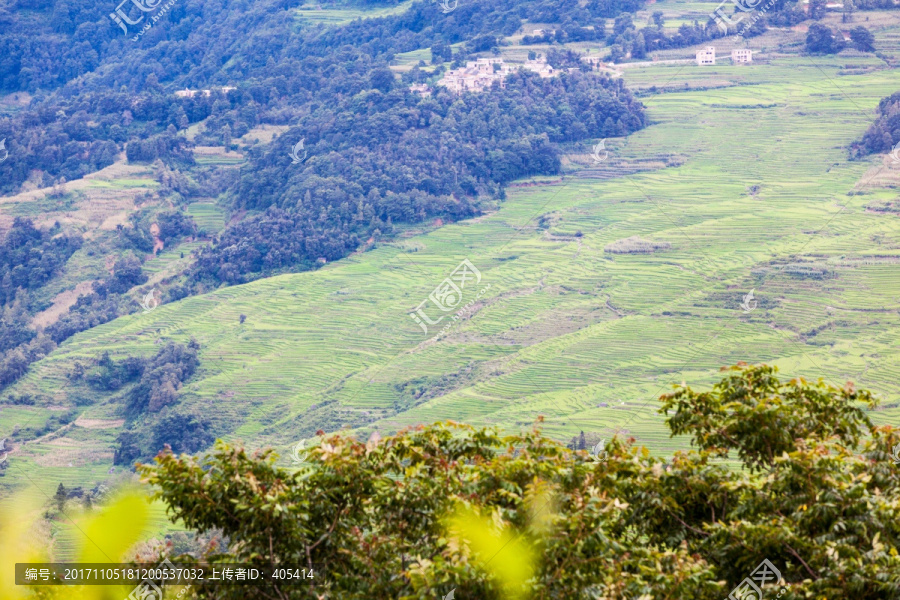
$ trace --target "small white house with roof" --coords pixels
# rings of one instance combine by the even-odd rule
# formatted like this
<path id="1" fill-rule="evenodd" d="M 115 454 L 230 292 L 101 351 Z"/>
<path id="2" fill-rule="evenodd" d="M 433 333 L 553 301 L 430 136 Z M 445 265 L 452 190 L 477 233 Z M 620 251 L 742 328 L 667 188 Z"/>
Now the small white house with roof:
<path id="1" fill-rule="evenodd" d="M 696 53 L 696 60 L 698 65 L 715 65 L 715 47 L 709 46 L 704 49 Z"/>

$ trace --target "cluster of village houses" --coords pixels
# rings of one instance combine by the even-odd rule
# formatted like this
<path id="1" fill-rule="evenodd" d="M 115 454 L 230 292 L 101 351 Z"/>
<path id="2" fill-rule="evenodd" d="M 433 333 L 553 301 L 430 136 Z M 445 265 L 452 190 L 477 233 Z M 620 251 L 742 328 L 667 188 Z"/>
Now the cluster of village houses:
<path id="1" fill-rule="evenodd" d="M 551 77 L 556 74 L 556 70 L 546 62 L 545 57 L 539 57 L 534 60 L 528 60 L 523 64 L 508 64 L 501 58 L 479 58 L 474 61 L 467 61 L 465 67 L 447 71 L 437 84 L 445 87 L 457 94 L 468 91 L 479 92 L 490 88 L 496 80 L 501 87 L 505 87 L 505 78 L 519 68 L 537 73 L 541 77 Z M 424 84 L 410 87 L 412 91 L 422 94 L 427 93 L 428 87 Z"/>
<path id="2" fill-rule="evenodd" d="M 479 58 L 473 61 L 468 61 L 464 67 L 447 71 L 436 84 L 444 87 L 457 94 L 465 92 L 480 92 L 488 90 L 496 81 L 500 87 L 504 87 L 506 76 L 520 68 L 537 73 L 541 78 L 552 77 L 558 73 L 541 55 L 535 59 L 517 64 L 505 63 L 502 58 Z M 714 65 L 716 58 L 716 47 L 710 46 L 696 53 L 696 61 L 698 65 Z M 733 49 L 731 53 L 731 61 L 736 64 L 751 63 L 753 51 L 749 49 Z M 410 85 L 409 90 L 425 97 L 431 93 L 431 88 L 425 83 Z M 582 60 L 591 64 L 602 64 L 600 57 L 582 57 Z"/>
<path id="3" fill-rule="evenodd" d="M 528 60 L 524 63 L 508 64 L 501 58 L 479 58 L 473 61 L 468 61 L 464 67 L 447 71 L 436 84 L 444 87 L 457 94 L 465 92 L 479 92 L 488 90 L 496 81 L 500 87 L 504 87 L 506 76 L 520 69 L 537 73 L 542 78 L 554 77 L 559 72 L 548 64 L 545 57 L 538 55 L 536 59 Z M 709 46 L 695 54 L 697 65 L 714 65 L 716 58 L 715 47 Z M 731 62 L 736 63 L 752 63 L 752 49 L 733 49 L 731 53 Z M 185 89 L 175 92 L 175 96 L 190 98 L 197 96 L 211 96 L 213 89 L 197 90 Z M 408 86 L 411 91 L 422 96 L 430 95 L 432 89 L 425 83 Z M 599 57 L 585 57 L 581 59 L 590 64 L 603 65 Z M 222 87 L 215 90 L 226 93 L 237 88 L 231 87 Z M 544 33 L 544 30 L 534 30 L 535 35 Z"/>

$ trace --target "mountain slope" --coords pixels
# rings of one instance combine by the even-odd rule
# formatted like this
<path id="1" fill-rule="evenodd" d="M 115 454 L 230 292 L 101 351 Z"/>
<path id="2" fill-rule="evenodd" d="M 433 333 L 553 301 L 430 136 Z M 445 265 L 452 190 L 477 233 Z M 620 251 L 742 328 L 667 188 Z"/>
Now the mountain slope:
<path id="1" fill-rule="evenodd" d="M 712 78 L 741 84 L 709 91 L 668 93 L 645 98 L 653 125 L 621 142 L 608 142 L 608 160 L 596 168 L 587 154 L 570 156 L 570 175 L 558 182 L 524 182 L 495 213 L 391 242 L 307 273 L 275 277 L 164 305 L 146 314 L 128 316 L 79 334 L 35 366 L 11 392 L 35 396 L 36 407 L 4 407 L 4 436 L 15 423 L 43 423 L 49 406 L 70 407 L 84 418 L 112 420 L 121 416 L 121 403 L 100 393 L 92 406 L 74 407 L 66 375 L 77 360 L 87 363 L 107 349 L 114 358 L 153 354 L 165 340 L 200 343 L 200 367 L 171 409 L 208 417 L 217 436 L 279 446 L 285 456 L 297 440 L 344 426 L 390 431 L 443 417 L 516 429 L 546 414 L 546 431 L 563 440 L 583 430 L 607 437 L 622 427 L 654 448 L 669 448 L 655 412 L 657 395 L 685 379 L 696 385 L 716 379 L 718 367 L 741 360 L 775 362 L 787 373 L 839 383 L 849 379 L 883 394 L 889 404 L 896 404 L 899 281 L 894 274 L 900 255 L 900 224 L 894 215 L 865 208 L 893 197 L 894 191 L 870 186 L 873 177 L 899 177 L 898 167 L 882 156 L 850 163 L 845 150 L 871 123 L 869 110 L 898 85 L 892 70 L 841 77 L 841 90 L 821 74 L 834 75 L 845 59 L 786 58 L 752 67 L 659 65 L 625 73 L 639 87 L 667 79 L 691 83 Z M 109 453 L 97 454 L 100 447 L 113 448 L 118 425 L 98 432 L 75 425 L 47 438 L 15 448 L 9 460 L 40 471 L 43 481 L 102 479 L 110 464 Z M 481 273 L 481 282 L 464 287 L 461 307 L 473 301 L 465 317 L 440 339 L 432 342 L 409 315 L 465 258 Z M 67 467 L 54 460 L 61 439 L 85 445 Z M 633 237 L 664 244 L 651 253 L 615 253 L 635 247 Z M 609 169 L 626 173 L 650 165 L 657 169 L 610 179 Z M 874 417 L 881 422 L 897 414 L 895 408 Z M 7 470 L 6 483 L 14 483 L 16 470 Z"/>

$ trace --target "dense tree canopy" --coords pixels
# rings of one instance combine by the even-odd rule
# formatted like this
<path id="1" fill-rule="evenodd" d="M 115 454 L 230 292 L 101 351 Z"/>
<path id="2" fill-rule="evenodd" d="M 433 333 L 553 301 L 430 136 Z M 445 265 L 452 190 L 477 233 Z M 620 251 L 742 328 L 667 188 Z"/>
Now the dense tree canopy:
<path id="1" fill-rule="evenodd" d="M 69 259 L 82 246 L 82 239 L 77 235 L 64 233 L 58 224 L 44 230 L 35 227 L 30 219 L 16 218 L 0 244 L 0 354 L 0 386 L 10 383 L 25 373 L 29 364 L 50 352 L 56 346 L 48 336 L 37 333 L 31 322 L 33 314 L 44 308 L 34 300 L 34 292 L 46 285 L 55 276 L 59 274 Z"/>
<path id="2" fill-rule="evenodd" d="M 61 228 L 58 224 L 51 229 L 43 230 L 36 228 L 31 220 L 17 217 L 0 244 L 0 305 L 5 305 L 14 299 L 19 290 L 34 290 L 39 288 L 54 276 L 82 244 L 81 238 L 74 235 L 62 234 Z"/>
<path id="3" fill-rule="evenodd" d="M 216 244 L 201 253 L 194 276 L 200 281 L 239 283 L 282 267 L 313 266 L 318 258 L 337 260 L 374 235 L 390 233 L 392 223 L 417 222 L 436 215 L 455 220 L 477 214 L 479 199 L 501 196 L 504 183 L 527 175 L 556 173 L 560 167 L 558 144 L 594 137 L 619 136 L 643 127 L 645 120 L 642 108 L 619 81 L 576 73 L 545 79 L 523 72 L 509 77 L 505 86 L 484 94 L 467 94 L 458 98 L 444 90 L 424 99 L 403 89 L 366 91 L 332 105 L 321 105 L 284 136 L 285 142 L 253 155 L 235 190 L 235 206 L 251 209 L 273 209 L 224 232 Z M 303 138 L 309 159 L 293 166 L 287 150 Z"/>
<path id="4" fill-rule="evenodd" d="M 782 574 L 756 580 L 768 596 L 789 600 L 829 598 L 880 599 L 900 596 L 900 523 L 900 470 L 890 452 L 900 441 L 897 429 L 873 426 L 864 409 L 875 405 L 868 392 L 800 380 L 780 381 L 773 367 L 740 365 L 730 368 L 714 389 L 701 393 L 683 385 L 662 398 L 661 410 L 673 435 L 691 435 L 693 450 L 656 458 L 632 439 L 613 438 L 602 455 L 570 451 L 536 431 L 510 436 L 450 423 L 416 428 L 383 440 L 375 436 L 363 443 L 342 435 L 322 436 L 302 465 L 290 470 L 278 467 L 274 451 L 255 453 L 221 443 L 205 459 L 164 453 L 139 470 L 169 506 L 171 517 L 200 532 L 219 531 L 231 544 L 207 560 L 318 568 L 316 585 L 276 589 L 197 588 L 201 598 L 435 598 L 451 592 L 460 598 L 685 598 L 719 600 L 747 579 L 765 559 Z"/>
<path id="5" fill-rule="evenodd" d="M 832 54 L 837 53 L 844 49 L 846 45 L 839 32 L 835 33 L 830 27 L 817 23 L 813 23 L 809 28 L 806 40 L 806 51 L 813 54 Z"/>
<path id="6" fill-rule="evenodd" d="M 850 35 L 854 48 L 863 52 L 875 52 L 876 49 L 874 45 L 875 39 L 871 32 L 863 26 L 858 26 L 850 30 Z"/>
<path id="7" fill-rule="evenodd" d="M 486 35 L 511 35 L 527 20 L 543 22 L 563 21 L 602 28 L 603 20 L 639 6 L 634 0 L 593 0 L 583 5 L 575 0 L 476 1 L 464 3 L 447 16 L 436 2 L 416 2 L 404 13 L 375 19 L 361 19 L 340 27 L 309 26 L 297 28 L 291 14 L 303 0 L 275 0 L 223 3 L 212 0 L 186 0 L 175 4 L 158 24 L 136 42 L 109 19 L 110 7 L 89 3 L 72 4 L 61 0 L 46 0 L 36 3 L 21 1 L 24 10 L 0 10 L 0 90 L 7 92 L 27 91 L 36 95 L 29 109 L 19 117 L 0 119 L 0 135 L 14 160 L 0 164 L 0 192 L 13 192 L 35 169 L 42 170 L 46 186 L 62 177 L 71 180 L 110 164 L 127 141 L 130 160 L 151 160 L 157 157 L 182 157 L 175 137 L 162 135 L 170 125 L 178 130 L 207 119 L 207 134 L 220 140 L 225 124 L 235 138 L 261 122 L 286 122 L 306 112 L 301 106 L 347 98 L 366 90 L 383 88 L 391 82 L 383 77 L 387 62 L 397 54 L 441 44 L 453 44 Z M 239 91 L 183 98 L 174 97 L 173 90 L 241 83 Z"/>
<path id="8" fill-rule="evenodd" d="M 896 144 L 900 143 L 900 92 L 897 92 L 883 99 L 879 103 L 876 111 L 878 116 L 863 136 L 860 149 L 862 153 L 890 152 Z"/>

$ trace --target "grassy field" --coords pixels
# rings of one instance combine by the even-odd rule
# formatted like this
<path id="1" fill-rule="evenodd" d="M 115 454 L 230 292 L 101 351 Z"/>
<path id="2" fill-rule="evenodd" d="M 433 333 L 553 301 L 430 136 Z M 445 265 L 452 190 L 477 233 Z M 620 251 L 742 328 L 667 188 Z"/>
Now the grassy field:
<path id="1" fill-rule="evenodd" d="M 849 379 L 878 392 L 888 406 L 873 416 L 880 423 L 900 418 L 900 276 L 900 219 L 894 214 L 868 208 L 895 199 L 900 167 L 884 155 L 850 162 L 846 149 L 871 123 L 877 101 L 899 89 L 900 77 L 880 61 L 849 54 L 826 58 L 773 56 L 766 63 L 747 66 L 665 64 L 622 70 L 628 85 L 642 91 L 652 126 L 626 139 L 607 140 L 608 160 L 593 166 L 590 145 L 572 149 L 565 178 L 528 181 L 513 187 L 495 213 L 428 231 L 409 230 L 399 239 L 308 273 L 279 276 L 185 300 L 111 322 L 75 336 L 35 366 L 10 392 L 38 394 L 43 405 L 2 408 L 0 439 L 16 427 L 43 422 L 51 412 L 71 408 L 65 377 L 75 359 L 91 360 L 107 349 L 114 357 L 153 354 L 163 341 L 197 339 L 201 345 L 201 370 L 182 390 L 182 402 L 209 417 L 223 439 L 277 447 L 285 457 L 294 443 L 321 430 L 391 431 L 444 418 L 517 430 L 545 415 L 545 431 L 563 441 L 583 431 L 606 437 L 625 431 L 658 453 L 684 447 L 682 440 L 669 440 L 656 409 L 658 396 L 682 381 L 701 387 L 716 381 L 721 366 L 741 361 L 775 363 L 788 375 L 840 384 Z M 1 487 L 33 484 L 33 494 L 51 496 L 58 483 L 87 486 L 129 478 L 119 469 L 110 475 L 111 445 L 120 428 L 91 429 L 75 424 L 14 449 Z M 444 336 L 433 339 L 450 317 L 425 333 L 409 315 L 466 258 L 481 272 L 481 282 L 464 287 L 461 306 L 472 303 Z M 100 394 L 92 406 L 76 407 L 82 419 L 120 419 L 119 405 Z M 606 252 L 631 237 L 668 244 L 652 252 L 629 254 Z M 188 209 L 205 228 L 221 227 L 223 216 L 200 203 Z M 752 289 L 756 303 L 746 312 L 740 304 Z M 896 30 L 883 30 L 878 39 L 898 39 Z M 856 73 L 865 59 L 871 68 Z"/>

